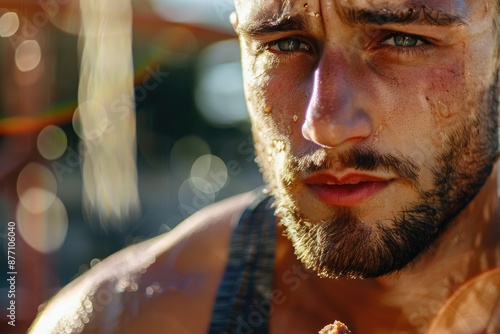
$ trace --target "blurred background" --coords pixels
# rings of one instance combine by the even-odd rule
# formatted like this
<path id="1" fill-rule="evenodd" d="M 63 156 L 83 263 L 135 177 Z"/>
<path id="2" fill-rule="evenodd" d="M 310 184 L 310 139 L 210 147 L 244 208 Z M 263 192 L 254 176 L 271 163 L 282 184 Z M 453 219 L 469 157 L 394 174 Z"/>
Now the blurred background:
<path id="1" fill-rule="evenodd" d="M 116 16 L 107 8 L 99 13 L 99 1 L 80 0 L 0 0 L 0 232 L 2 264 L 0 276 L 0 333 L 24 333 L 36 314 L 38 306 L 70 281 L 112 253 L 127 246 L 168 231 L 194 212 L 218 200 L 258 187 L 263 182 L 256 166 L 242 85 L 238 45 L 228 19 L 233 7 L 232 0 L 125 0 L 131 6 Z M 16 328 L 8 325 L 9 286 L 8 245 L 9 227 L 15 226 Z M 124 25 L 119 32 L 113 31 L 113 25 Z M 91 9 L 82 15 L 82 3 Z M 128 64 L 130 58 L 130 71 L 122 71 Z M 107 38 L 100 38 L 99 33 L 108 34 Z M 87 61 L 98 59 L 98 64 Z"/>

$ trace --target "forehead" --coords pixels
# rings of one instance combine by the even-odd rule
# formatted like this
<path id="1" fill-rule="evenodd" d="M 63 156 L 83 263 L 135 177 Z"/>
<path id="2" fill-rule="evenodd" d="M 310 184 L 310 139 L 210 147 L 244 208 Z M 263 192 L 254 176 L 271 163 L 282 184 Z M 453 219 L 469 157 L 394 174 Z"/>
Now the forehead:
<path id="1" fill-rule="evenodd" d="M 407 11 L 408 9 L 419 10 L 424 9 L 430 12 L 438 13 L 444 19 L 448 16 L 455 18 L 463 18 L 464 22 L 472 22 L 477 19 L 480 14 L 479 19 L 483 19 L 486 14 L 495 10 L 496 6 L 496 0 L 486 0 L 484 1 L 472 0 L 363 0 L 235 0 L 239 23 L 245 25 L 251 25 L 255 22 L 270 22 L 278 20 L 288 16 L 302 16 L 310 18 L 329 17 L 333 12 L 337 12 L 341 17 L 353 12 L 359 12 L 366 11 L 383 13 L 388 12 Z"/>

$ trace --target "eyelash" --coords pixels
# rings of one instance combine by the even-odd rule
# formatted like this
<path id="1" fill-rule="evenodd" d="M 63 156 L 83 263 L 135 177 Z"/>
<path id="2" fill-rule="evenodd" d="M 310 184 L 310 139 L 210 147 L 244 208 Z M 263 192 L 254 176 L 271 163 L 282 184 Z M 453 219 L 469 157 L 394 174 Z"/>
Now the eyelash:
<path id="1" fill-rule="evenodd" d="M 434 46 L 427 38 L 418 35 L 394 31 L 387 31 L 383 33 L 383 37 L 375 45 L 372 49 L 375 51 L 397 52 L 398 55 L 405 56 L 410 56 L 420 54 L 427 51 L 429 47 Z M 279 54 L 283 56 L 291 56 L 298 52 L 312 52 L 314 49 L 311 43 L 298 36 L 291 36 L 269 42 L 262 45 L 261 50 Z M 413 38 L 417 40 L 417 45 L 411 46 L 400 46 L 383 44 L 398 36 Z M 298 41 L 300 47 L 303 43 L 307 47 L 294 50 L 272 50 L 271 48 L 278 46 L 278 44 L 285 41 Z"/>
<path id="2" fill-rule="evenodd" d="M 312 47 L 310 42 L 304 40 L 304 38 L 291 36 L 292 37 L 287 37 L 276 40 L 266 43 L 262 46 L 262 49 L 272 52 L 290 55 L 296 52 L 311 52 L 313 48 Z M 301 48 L 297 50 L 282 51 L 280 50 L 272 50 L 271 48 L 278 45 L 280 42 L 284 42 L 285 41 L 296 41 L 301 44 L 305 44 L 306 48 Z"/>
<path id="3" fill-rule="evenodd" d="M 396 52 L 397 54 L 403 56 L 414 56 L 421 55 L 429 50 L 434 44 L 426 38 L 422 36 L 418 35 L 400 32 L 392 31 L 388 31 L 383 37 L 375 46 L 374 49 L 378 51 Z M 416 39 L 419 44 L 412 46 L 402 46 L 383 44 L 396 37 L 407 37 Z"/>
<path id="4" fill-rule="evenodd" d="M 411 34 L 400 32 L 391 31 L 383 38 L 381 42 L 378 43 L 378 46 L 382 46 L 385 42 L 396 37 L 406 37 L 413 38 L 425 45 L 429 45 L 431 44 L 429 40 L 422 36 Z M 412 48 L 416 46 L 414 46 L 399 46 L 399 48 Z"/>

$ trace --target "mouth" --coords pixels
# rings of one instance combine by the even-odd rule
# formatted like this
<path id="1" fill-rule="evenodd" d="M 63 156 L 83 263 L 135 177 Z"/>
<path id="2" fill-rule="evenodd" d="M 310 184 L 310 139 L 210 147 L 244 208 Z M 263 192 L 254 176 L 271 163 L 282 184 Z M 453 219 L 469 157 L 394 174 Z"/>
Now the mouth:
<path id="1" fill-rule="evenodd" d="M 337 177 L 328 173 L 317 173 L 304 179 L 305 183 L 308 187 L 316 196 L 319 200 L 328 205 L 350 207 L 360 204 L 379 193 L 389 186 L 395 179 L 388 178 L 382 178 L 375 176 L 363 174 L 349 174 L 341 177 Z"/>

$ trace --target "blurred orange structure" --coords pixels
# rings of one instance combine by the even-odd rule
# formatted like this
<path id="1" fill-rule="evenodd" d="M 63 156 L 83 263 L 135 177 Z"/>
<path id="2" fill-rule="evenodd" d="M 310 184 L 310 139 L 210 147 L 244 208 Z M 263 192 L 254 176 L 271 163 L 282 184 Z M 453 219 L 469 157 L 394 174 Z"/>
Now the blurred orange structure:
<path id="1" fill-rule="evenodd" d="M 19 25 L 13 35 L 3 35 L 0 39 L 0 70 L 2 74 L 0 93 L 0 162 L 0 186 L 8 202 L 9 219 L 14 221 L 15 213 L 19 200 L 17 190 L 17 178 L 22 169 L 30 163 L 44 161 L 37 149 L 37 137 L 40 131 L 48 125 L 64 125 L 70 123 L 76 107 L 76 101 L 58 101 L 57 92 L 66 90 L 78 83 L 78 71 L 64 71 L 64 81 L 61 75 L 57 76 L 59 66 L 67 66 L 70 62 L 73 69 L 78 69 L 76 48 L 73 52 L 75 59 L 61 59 L 55 46 L 54 40 L 59 34 L 76 36 L 79 31 L 79 0 L 0 0 L 0 17 L 6 13 L 16 13 Z M 52 271 L 50 254 L 45 254 L 34 249 L 18 234 L 16 238 L 16 269 L 18 274 L 16 284 L 16 327 L 9 326 L 5 301 L 7 293 L 4 289 L 0 290 L 2 303 L 0 333 L 25 333 L 35 316 L 38 308 L 54 291 L 49 290 L 61 285 L 57 277 Z M 133 33 L 136 38 L 146 38 L 161 29 L 178 27 L 180 32 L 188 30 L 196 37 L 197 43 L 195 52 L 214 42 L 233 37 L 231 33 L 199 26 L 167 22 L 156 13 L 148 1 L 133 1 Z M 24 55 L 25 68 L 15 61 L 21 44 L 28 39 L 36 48 Z M 135 79 L 139 83 L 147 73 L 138 69 Z M 31 175 L 33 183 L 43 183 L 39 175 Z M 5 231 L 8 221 L 1 221 L 2 233 Z M 0 32 L 3 27 L 0 19 Z"/>

